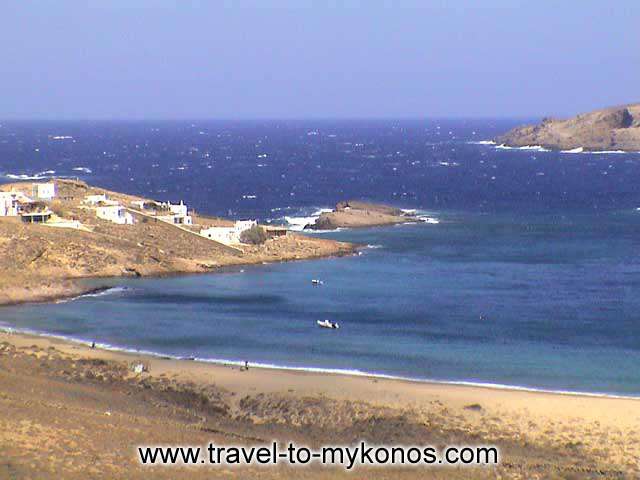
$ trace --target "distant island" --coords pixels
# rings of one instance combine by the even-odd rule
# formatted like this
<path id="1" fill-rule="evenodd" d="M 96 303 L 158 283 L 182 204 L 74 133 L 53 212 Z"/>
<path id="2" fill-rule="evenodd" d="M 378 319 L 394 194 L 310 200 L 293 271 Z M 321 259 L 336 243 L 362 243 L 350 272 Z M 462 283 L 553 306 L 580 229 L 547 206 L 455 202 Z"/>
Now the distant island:
<path id="1" fill-rule="evenodd" d="M 546 118 L 538 125 L 528 125 L 518 127 L 495 139 L 496 143 L 512 147 L 537 146 L 558 150 L 589 151 L 615 151 L 636 152 L 640 151 L 640 103 L 623 106 L 612 107 L 578 115 L 565 120 Z"/>
<path id="2" fill-rule="evenodd" d="M 306 225 L 304 229 L 311 230 L 334 230 L 338 228 L 358 228 L 389 225 L 411 222 L 417 222 L 422 220 L 414 214 L 405 212 L 397 208 L 385 205 L 353 200 L 338 203 L 333 211 L 323 213 L 318 217 L 314 223 Z"/>
<path id="3" fill-rule="evenodd" d="M 260 225 L 255 220 L 235 221 L 196 214 L 183 203 L 161 202 L 97 188 L 77 180 L 58 179 L 48 182 L 23 182 L 0 185 L 0 305 L 34 301 L 48 301 L 94 291 L 97 286 L 77 281 L 84 278 L 131 276 L 135 277 L 184 273 L 210 272 L 225 266 L 263 263 L 346 255 L 354 252 L 358 247 L 353 244 L 295 234 L 283 227 Z"/>

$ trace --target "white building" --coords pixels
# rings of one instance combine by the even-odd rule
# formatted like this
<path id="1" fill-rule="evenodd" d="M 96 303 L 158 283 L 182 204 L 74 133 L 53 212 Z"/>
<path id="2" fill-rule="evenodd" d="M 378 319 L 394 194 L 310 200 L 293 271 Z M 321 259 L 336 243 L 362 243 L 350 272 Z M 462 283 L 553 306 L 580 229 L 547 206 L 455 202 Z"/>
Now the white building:
<path id="1" fill-rule="evenodd" d="M 14 192 L 0 192 L 0 217 L 5 216 L 17 216 L 19 211 L 19 201 L 18 194 Z"/>
<path id="2" fill-rule="evenodd" d="M 229 245 L 237 244 L 241 243 L 240 239 L 242 232 L 243 232 L 258 224 L 255 220 L 248 220 L 246 221 L 236 221 L 234 225 L 229 227 L 208 227 L 210 228 L 200 230 L 200 235 L 224 244 Z"/>
<path id="3" fill-rule="evenodd" d="M 170 214 L 164 215 L 158 215 L 157 218 L 163 221 L 174 224 L 179 225 L 193 225 L 192 217 L 188 214 L 188 210 L 186 205 L 181 201 L 180 204 L 172 204 L 168 202 L 160 204 L 161 208 L 170 212 Z"/>
<path id="4" fill-rule="evenodd" d="M 91 205 L 96 205 L 100 203 L 105 203 L 107 202 L 107 198 L 106 194 L 102 193 L 103 194 L 87 195 L 86 194 L 84 201 L 82 202 Z"/>
<path id="5" fill-rule="evenodd" d="M 126 211 L 124 207 L 118 204 L 112 204 L 110 205 L 101 205 L 96 207 L 96 216 L 101 219 L 107 220 L 117 224 L 124 225 L 130 225 L 134 223 L 134 220 L 132 214 Z"/>
<path id="6" fill-rule="evenodd" d="M 171 204 L 169 201 L 166 205 L 169 209 L 174 215 L 183 216 L 188 216 L 188 210 L 186 205 L 181 201 L 180 204 Z"/>
<path id="7" fill-rule="evenodd" d="M 33 184 L 33 196 L 38 199 L 42 200 L 46 200 L 50 201 L 54 198 L 56 194 L 55 183 L 53 182 L 49 182 L 45 183 L 37 183 Z"/>

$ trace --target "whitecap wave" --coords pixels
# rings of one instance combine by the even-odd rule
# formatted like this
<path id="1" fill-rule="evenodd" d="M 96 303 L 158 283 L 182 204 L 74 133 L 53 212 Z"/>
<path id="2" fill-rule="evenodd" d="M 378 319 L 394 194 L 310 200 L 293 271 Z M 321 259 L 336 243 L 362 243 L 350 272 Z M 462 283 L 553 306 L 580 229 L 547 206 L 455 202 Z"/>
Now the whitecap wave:
<path id="1" fill-rule="evenodd" d="M 502 144 L 496 146 L 493 148 L 500 150 L 509 150 L 530 151 L 545 152 L 549 152 L 550 150 L 539 145 L 529 145 L 517 147 L 514 147 Z"/>
<path id="2" fill-rule="evenodd" d="M 90 168 L 86 167 L 79 167 L 81 166 L 72 168 L 73 171 L 76 171 L 89 174 L 93 172 L 92 171 Z"/>
<path id="3" fill-rule="evenodd" d="M 303 216 L 285 216 L 284 219 L 289 229 L 293 231 L 303 231 L 305 226 L 311 224 L 315 223 L 316 219 L 323 213 L 327 213 L 332 211 L 332 209 L 326 208 L 320 208 L 307 215 Z M 321 231 L 314 231 L 314 233 L 321 233 Z"/>
<path id="4" fill-rule="evenodd" d="M 598 154 L 618 154 L 635 153 L 633 152 L 628 152 L 621 150 L 607 150 L 603 151 L 590 151 L 585 153 Z"/>
<path id="5" fill-rule="evenodd" d="M 471 141 L 465 142 L 469 144 L 484 145 L 496 145 L 496 142 L 492 140 L 481 140 L 479 141 Z"/>
<path id="6" fill-rule="evenodd" d="M 21 174 L 7 173 L 3 177 L 15 180 L 40 180 L 50 178 L 55 174 L 55 170 L 48 170 L 40 172 L 33 174 Z"/>
<path id="7" fill-rule="evenodd" d="M 4 176 L 7 178 L 11 179 L 20 180 L 37 180 L 47 178 L 45 177 L 36 175 L 18 174 L 5 174 Z"/>

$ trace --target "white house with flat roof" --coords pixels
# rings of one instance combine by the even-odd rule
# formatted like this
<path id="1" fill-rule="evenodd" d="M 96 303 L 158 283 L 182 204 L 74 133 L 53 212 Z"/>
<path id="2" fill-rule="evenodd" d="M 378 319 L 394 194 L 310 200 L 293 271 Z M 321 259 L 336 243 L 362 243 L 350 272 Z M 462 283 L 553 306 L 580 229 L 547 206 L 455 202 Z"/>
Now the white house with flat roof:
<path id="1" fill-rule="evenodd" d="M 110 221 L 117 224 L 124 225 L 132 225 L 134 222 L 133 215 L 127 211 L 124 207 L 116 203 L 107 205 L 101 204 L 96 207 L 96 216 L 101 219 Z"/>
<path id="2" fill-rule="evenodd" d="M 32 188 L 34 197 L 41 200 L 45 200 L 49 201 L 55 198 L 56 193 L 55 182 L 48 182 L 46 183 L 34 183 Z"/>
<path id="3" fill-rule="evenodd" d="M 7 216 L 17 216 L 19 209 L 19 200 L 17 192 L 0 192 L 0 217 Z"/>
<path id="4" fill-rule="evenodd" d="M 253 220 L 247 220 L 245 221 L 236 221 L 233 226 L 225 227 L 210 227 L 205 229 L 201 229 L 200 235 L 226 245 L 241 244 L 241 235 L 244 231 L 248 230 L 257 224 L 257 221 Z"/>
<path id="5" fill-rule="evenodd" d="M 101 194 L 86 195 L 83 201 L 83 203 L 91 205 L 96 205 L 100 203 L 105 203 L 107 202 L 107 198 L 106 194 L 103 193 Z"/>
<path id="6" fill-rule="evenodd" d="M 179 204 L 172 204 L 169 202 L 161 203 L 160 207 L 162 210 L 170 212 L 169 214 L 161 214 L 157 216 L 158 219 L 170 223 L 178 225 L 193 225 L 192 217 L 189 215 L 187 206 L 181 201 Z"/>
<path id="7" fill-rule="evenodd" d="M 26 196 L 23 192 L 13 190 L 8 192 L 0 191 L 0 217 L 5 216 L 17 216 L 34 201 L 32 199 Z"/>

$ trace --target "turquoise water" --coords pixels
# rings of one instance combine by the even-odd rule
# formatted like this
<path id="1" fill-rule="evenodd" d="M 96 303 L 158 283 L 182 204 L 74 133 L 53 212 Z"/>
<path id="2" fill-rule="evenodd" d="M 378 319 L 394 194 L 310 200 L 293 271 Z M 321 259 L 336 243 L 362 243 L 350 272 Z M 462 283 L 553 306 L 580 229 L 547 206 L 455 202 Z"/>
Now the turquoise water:
<path id="1" fill-rule="evenodd" d="M 90 296 L 63 303 L 0 308 L 1 324 L 101 343 L 116 347 L 210 360 L 247 361 L 255 364 L 365 372 L 419 379 L 472 382 L 557 390 L 640 395 L 640 261 L 640 214 L 632 210 L 566 214 L 429 212 L 441 222 L 331 233 L 323 236 L 369 245 L 360 256 L 238 268 L 223 273 L 140 280 L 111 280 L 118 288 L 99 296 Z M 316 320 L 328 318 L 341 325 L 338 331 L 317 328 Z M 311 278 L 322 278 L 324 286 L 313 287 Z"/>
<path id="2" fill-rule="evenodd" d="M 640 395 L 640 200 L 640 153 L 574 154 L 533 149 L 509 150 L 483 142 L 522 122 L 514 120 L 415 120 L 355 120 L 135 122 L 3 122 L 0 132 L 0 182 L 27 177 L 76 176 L 103 187 L 160 200 L 181 201 L 203 213 L 290 223 L 299 226 L 314 212 L 350 197 L 426 210 L 441 223 L 339 232 L 327 236 L 374 246 L 355 257 L 250 267 L 221 274 L 137 280 L 112 279 L 115 289 L 102 296 L 86 297 L 64 303 L 0 308 L 0 324 L 161 354 L 304 368 L 334 369 L 425 379 L 487 383 L 548 389 Z M 315 321 L 326 318 L 341 323 L 339 331 L 320 330 Z M 312 287 L 312 277 L 325 280 L 323 287 Z"/>

